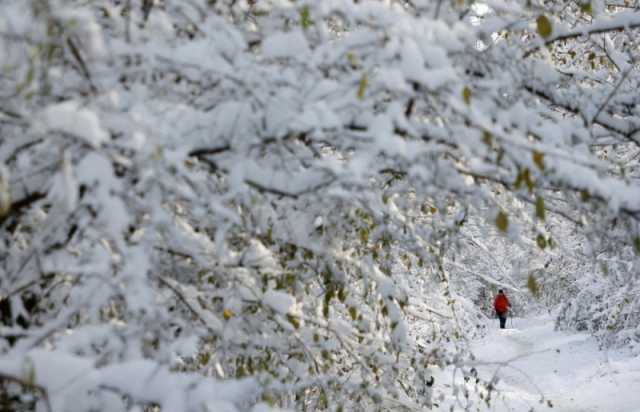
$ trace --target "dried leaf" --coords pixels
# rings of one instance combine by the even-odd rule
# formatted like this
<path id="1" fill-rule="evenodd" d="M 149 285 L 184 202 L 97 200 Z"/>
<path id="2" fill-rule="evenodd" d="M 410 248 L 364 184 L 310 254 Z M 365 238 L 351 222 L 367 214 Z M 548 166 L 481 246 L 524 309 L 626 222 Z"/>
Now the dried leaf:
<path id="1" fill-rule="evenodd" d="M 544 170 L 545 167 L 544 162 L 544 154 L 540 152 L 534 150 L 532 153 L 532 158 L 534 163 L 540 170 Z"/>
<path id="2" fill-rule="evenodd" d="M 357 93 L 357 97 L 362 100 L 364 97 L 365 91 L 368 85 L 368 77 L 367 73 L 363 73 L 359 83 L 359 85 Z"/>
<path id="3" fill-rule="evenodd" d="M 2 175 L 2 171 L 0 171 L 0 223 L 7 215 L 8 217 L 12 204 L 11 193 L 8 180 Z"/>
<path id="4" fill-rule="evenodd" d="M 369 230 L 365 228 L 361 228 L 359 231 L 359 235 L 361 242 L 365 245 L 367 244 L 369 237 Z"/>
<path id="5" fill-rule="evenodd" d="M 493 138 L 493 137 L 490 131 L 484 130 L 483 133 L 482 141 L 488 146 L 491 146 Z"/>
<path id="6" fill-rule="evenodd" d="M 542 38 L 546 39 L 551 36 L 552 30 L 552 26 L 550 21 L 546 16 L 542 15 L 541 15 L 537 18 L 536 22 L 537 24 L 537 31 L 538 33 Z"/>
<path id="7" fill-rule="evenodd" d="M 545 220 L 545 205 L 544 198 L 543 198 L 539 196 L 536 199 L 535 207 L 536 213 L 536 217 L 541 220 Z"/>
<path id="8" fill-rule="evenodd" d="M 348 310 L 351 318 L 354 322 L 357 318 L 358 312 L 357 313 L 357 308 L 353 306 L 350 306 Z"/>
<path id="9" fill-rule="evenodd" d="M 300 320 L 293 315 L 289 314 L 286 315 L 288 321 L 296 330 L 299 329 L 300 325 Z"/>
<path id="10" fill-rule="evenodd" d="M 540 292 L 538 284 L 536 280 L 533 275 L 529 275 L 527 282 L 527 287 L 534 297 L 538 297 Z"/>
<path id="11" fill-rule="evenodd" d="M 471 101 L 471 90 L 467 87 L 465 86 L 462 93 L 465 104 L 470 105 Z"/>
<path id="12" fill-rule="evenodd" d="M 508 228 L 509 223 L 508 220 L 508 216 L 502 211 L 500 211 L 496 217 L 496 218 L 495 222 L 498 229 L 503 232 L 506 232 Z"/>

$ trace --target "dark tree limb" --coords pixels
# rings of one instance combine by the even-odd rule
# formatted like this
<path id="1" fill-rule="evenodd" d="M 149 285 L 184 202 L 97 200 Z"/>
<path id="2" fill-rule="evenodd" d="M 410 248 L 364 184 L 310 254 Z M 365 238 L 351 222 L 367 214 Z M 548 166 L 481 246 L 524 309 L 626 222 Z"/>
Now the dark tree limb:
<path id="1" fill-rule="evenodd" d="M 74 42 L 71 38 L 67 38 L 67 43 L 70 49 L 72 55 L 73 55 L 79 66 L 82 74 L 88 82 L 90 89 L 92 93 L 97 93 L 97 89 L 94 84 L 92 80 L 90 72 L 79 50 Z"/>
<path id="2" fill-rule="evenodd" d="M 10 218 L 19 216 L 23 211 L 35 203 L 42 199 L 46 197 L 46 193 L 36 192 L 32 192 L 32 193 L 23 198 L 12 203 L 8 213 L 4 216 L 0 217 L 0 227 Z"/>
<path id="3" fill-rule="evenodd" d="M 284 197 L 287 197 L 295 199 L 303 195 L 311 193 L 321 189 L 329 185 L 336 180 L 332 178 L 312 186 L 296 191 L 292 192 L 277 188 L 273 187 L 269 187 L 250 179 L 245 179 L 245 183 L 251 187 L 261 192 L 271 193 L 277 195 Z"/>

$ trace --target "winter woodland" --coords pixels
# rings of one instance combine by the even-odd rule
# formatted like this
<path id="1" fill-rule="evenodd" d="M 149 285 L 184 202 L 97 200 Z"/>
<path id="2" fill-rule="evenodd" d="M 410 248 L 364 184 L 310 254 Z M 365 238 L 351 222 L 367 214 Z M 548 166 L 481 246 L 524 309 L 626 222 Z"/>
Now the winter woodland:
<path id="1" fill-rule="evenodd" d="M 591 333 L 602 348 L 640 353 L 640 105 L 640 4 L 630 0 L 545 1 L 525 0 L 0 0 L 0 410 L 63 412 L 108 411 L 347 411 L 490 410 L 500 395 L 494 380 L 478 376 L 471 343 L 495 324 L 490 301 L 500 287 L 510 295 L 515 316 L 551 311 L 557 330 Z"/>

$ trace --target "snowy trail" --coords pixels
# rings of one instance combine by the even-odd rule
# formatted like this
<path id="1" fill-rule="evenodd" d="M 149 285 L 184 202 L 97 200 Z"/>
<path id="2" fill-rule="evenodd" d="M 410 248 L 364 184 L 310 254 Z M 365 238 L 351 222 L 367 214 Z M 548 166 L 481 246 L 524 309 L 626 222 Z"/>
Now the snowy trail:
<path id="1" fill-rule="evenodd" d="M 491 325 L 494 329 L 483 339 L 471 345 L 479 363 L 478 370 L 482 378 L 489 379 L 495 374 L 499 379 L 497 387 L 502 394 L 493 401 L 491 411 L 527 411 L 531 409 L 568 412 L 640 412 L 640 358 L 628 358 L 620 352 L 599 351 L 597 342 L 587 334 L 558 332 L 553 330 L 553 320 L 549 315 L 526 319 L 515 319 L 513 328 L 502 330 L 498 329 L 497 321 Z M 554 407 L 549 408 L 547 401 Z M 544 396 L 544 403 L 539 402 Z"/>

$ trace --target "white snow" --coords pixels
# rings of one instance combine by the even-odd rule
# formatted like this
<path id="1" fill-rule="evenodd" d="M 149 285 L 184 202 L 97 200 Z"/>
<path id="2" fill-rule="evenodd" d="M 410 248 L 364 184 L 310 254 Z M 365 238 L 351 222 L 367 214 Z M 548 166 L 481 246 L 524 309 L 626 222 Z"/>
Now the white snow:
<path id="1" fill-rule="evenodd" d="M 473 351 L 477 357 L 477 368 L 481 378 L 490 379 L 494 374 L 499 379 L 496 388 L 500 393 L 494 398 L 491 411 L 525 411 L 533 407 L 537 410 L 578 411 L 636 412 L 640 410 L 640 357 L 633 358 L 621 351 L 600 351 L 596 340 L 585 333 L 554 332 L 554 321 L 551 316 L 543 315 L 538 317 L 509 319 L 507 329 L 499 330 L 497 319 L 490 324 L 490 332 L 485 338 L 472 344 Z M 552 409 L 548 407 L 547 400 L 553 405 Z M 539 404 L 544 397 L 544 405 Z"/>
<path id="2" fill-rule="evenodd" d="M 403 74 L 405 75 L 407 79 L 417 81 L 422 81 L 424 77 L 425 64 L 424 59 L 417 45 L 412 39 L 408 39 L 402 48 L 401 53 L 402 64 L 401 66 Z"/>
<path id="3" fill-rule="evenodd" d="M 277 312 L 281 314 L 287 314 L 293 306 L 296 300 L 290 295 L 286 293 L 280 291 L 274 290 L 268 290 L 263 296 L 262 301 L 266 306 L 270 307 Z"/>
<path id="4" fill-rule="evenodd" d="M 560 29 L 554 25 L 554 29 L 553 36 L 546 40 L 551 41 L 558 37 L 572 35 L 593 33 L 595 32 L 610 31 L 620 27 L 627 28 L 637 27 L 640 23 L 640 14 L 634 11 L 624 11 L 611 15 L 606 15 L 598 17 L 588 24 L 578 25 L 577 27 L 569 29 L 563 27 Z"/>
<path id="5" fill-rule="evenodd" d="M 108 140 L 109 135 L 102 127 L 96 113 L 88 108 L 81 106 L 77 101 L 67 101 L 49 106 L 40 113 L 36 122 L 36 128 L 42 132 L 63 132 L 84 140 L 92 146 L 95 147 Z"/>
<path id="6" fill-rule="evenodd" d="M 83 52 L 88 52 L 95 57 L 103 57 L 107 52 L 102 34 L 101 26 L 96 21 L 92 13 L 88 10 L 81 10 L 69 7 L 57 7 L 52 10 L 57 18 L 64 22 L 66 30 L 72 30 L 77 36 L 83 46 Z"/>
<path id="7" fill-rule="evenodd" d="M 251 239 L 247 248 L 242 255 L 241 261 L 243 266 L 250 267 L 260 267 L 267 269 L 277 270 L 278 266 L 277 261 L 269 249 L 266 248 L 263 243 L 255 239 Z"/>
<path id="8" fill-rule="evenodd" d="M 302 31 L 298 30 L 285 33 L 277 33 L 265 38 L 262 44 L 262 48 L 263 56 L 269 58 L 303 58 L 309 54 L 309 45 Z"/>

